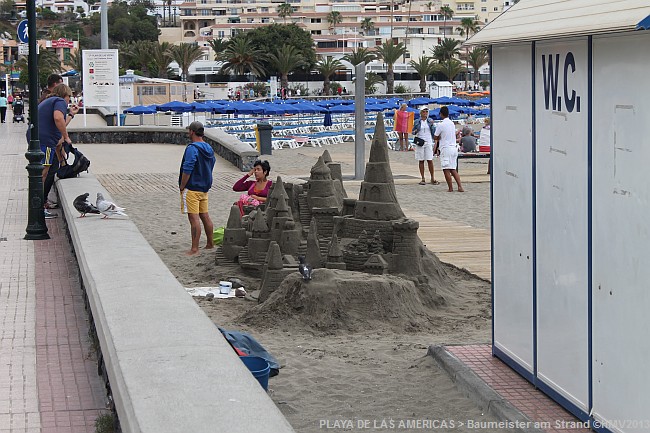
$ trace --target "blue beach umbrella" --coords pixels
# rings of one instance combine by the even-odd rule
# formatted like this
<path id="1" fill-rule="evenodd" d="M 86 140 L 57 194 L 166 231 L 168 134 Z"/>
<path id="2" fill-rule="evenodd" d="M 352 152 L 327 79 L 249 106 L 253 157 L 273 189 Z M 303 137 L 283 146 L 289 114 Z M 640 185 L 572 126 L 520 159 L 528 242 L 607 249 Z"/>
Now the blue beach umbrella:
<path id="1" fill-rule="evenodd" d="M 480 105 L 487 105 L 491 103 L 491 99 L 489 97 L 486 97 L 478 99 L 474 102 Z"/>
<path id="2" fill-rule="evenodd" d="M 329 110 L 330 113 L 354 113 L 355 109 L 354 105 L 336 105 L 332 107 Z"/>
<path id="3" fill-rule="evenodd" d="M 156 107 L 157 111 L 172 111 L 178 113 L 189 112 L 193 111 L 192 105 L 184 102 L 178 101 L 172 101 L 167 103 L 158 105 Z"/>
<path id="4" fill-rule="evenodd" d="M 155 105 L 151 106 L 136 106 L 128 108 L 124 110 L 123 109 L 123 113 L 128 114 L 133 114 L 137 115 L 144 114 L 154 114 L 157 112 L 156 107 Z"/>

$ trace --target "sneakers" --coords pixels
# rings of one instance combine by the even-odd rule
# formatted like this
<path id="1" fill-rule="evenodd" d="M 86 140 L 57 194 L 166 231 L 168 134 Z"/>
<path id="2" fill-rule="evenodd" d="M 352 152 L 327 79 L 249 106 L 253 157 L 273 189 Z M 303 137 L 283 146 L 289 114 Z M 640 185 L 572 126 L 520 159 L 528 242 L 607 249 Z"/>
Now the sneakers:
<path id="1" fill-rule="evenodd" d="M 44 213 L 45 219 L 53 219 L 58 217 L 58 215 L 50 212 L 48 210 L 44 210 Z"/>

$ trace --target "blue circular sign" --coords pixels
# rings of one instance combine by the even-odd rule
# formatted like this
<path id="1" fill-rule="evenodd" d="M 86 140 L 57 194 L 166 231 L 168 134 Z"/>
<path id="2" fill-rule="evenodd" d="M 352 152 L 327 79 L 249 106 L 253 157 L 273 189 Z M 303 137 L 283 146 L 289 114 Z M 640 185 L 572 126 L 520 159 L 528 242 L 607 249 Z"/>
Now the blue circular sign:
<path id="1" fill-rule="evenodd" d="M 27 21 L 26 19 L 21 21 L 18 25 L 17 29 L 17 33 L 19 41 L 23 43 L 27 43 L 29 42 L 28 33 L 28 19 Z"/>

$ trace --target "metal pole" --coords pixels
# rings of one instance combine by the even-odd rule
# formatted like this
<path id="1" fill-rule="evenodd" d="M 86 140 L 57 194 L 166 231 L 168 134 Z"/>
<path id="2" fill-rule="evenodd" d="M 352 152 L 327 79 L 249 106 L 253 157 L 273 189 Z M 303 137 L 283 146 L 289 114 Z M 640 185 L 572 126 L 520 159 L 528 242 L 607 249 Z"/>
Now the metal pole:
<path id="1" fill-rule="evenodd" d="M 28 21 L 28 41 L 29 53 L 28 57 L 29 97 L 29 125 L 31 132 L 28 150 L 25 155 L 29 162 L 26 168 L 29 176 L 28 191 L 28 222 L 25 239 L 30 240 L 40 240 L 49 239 L 48 230 L 45 222 L 43 181 L 42 174 L 43 170 L 42 159 L 44 155 L 40 148 L 38 121 L 38 102 L 39 96 L 38 73 L 36 9 L 35 0 L 27 0 L 26 6 Z"/>
<path id="2" fill-rule="evenodd" d="M 365 169 L 365 61 L 355 66 L 355 74 L 356 78 L 355 85 L 355 179 L 364 179 Z"/>
<path id="3" fill-rule="evenodd" d="M 101 49 L 108 49 L 108 14 L 107 16 L 108 9 L 108 5 L 107 0 L 101 0 L 100 19 L 101 29 L 100 27 L 101 43 Z"/>

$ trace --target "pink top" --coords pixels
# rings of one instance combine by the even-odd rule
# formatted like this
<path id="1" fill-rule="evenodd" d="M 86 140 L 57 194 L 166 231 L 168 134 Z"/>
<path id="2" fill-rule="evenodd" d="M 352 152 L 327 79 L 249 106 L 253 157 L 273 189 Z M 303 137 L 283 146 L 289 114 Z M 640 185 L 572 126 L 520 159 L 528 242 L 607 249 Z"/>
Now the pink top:
<path id="1" fill-rule="evenodd" d="M 272 184 L 272 180 L 268 180 L 263 190 L 259 191 L 255 190 L 256 181 L 247 180 L 250 175 L 246 174 L 239 180 L 233 185 L 233 190 L 241 192 L 242 191 L 247 191 L 249 195 L 256 195 L 262 197 L 267 197 L 270 188 Z"/>

